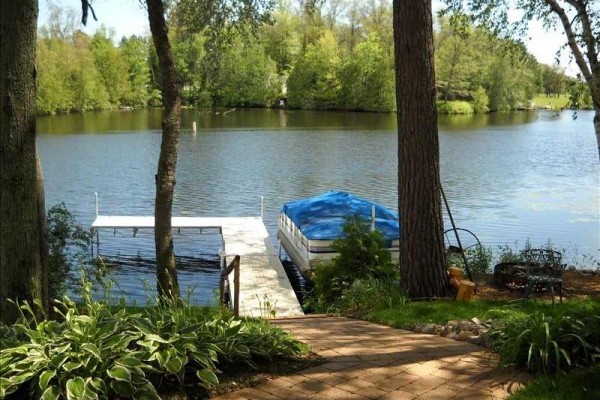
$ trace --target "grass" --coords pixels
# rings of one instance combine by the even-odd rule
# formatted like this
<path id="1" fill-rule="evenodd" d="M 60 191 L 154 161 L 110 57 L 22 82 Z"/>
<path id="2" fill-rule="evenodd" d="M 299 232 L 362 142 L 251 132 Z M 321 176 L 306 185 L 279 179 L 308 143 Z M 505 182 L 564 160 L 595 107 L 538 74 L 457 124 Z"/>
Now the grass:
<path id="1" fill-rule="evenodd" d="M 508 400 L 583 400 L 600 399 L 600 365 L 596 365 L 594 368 L 573 372 L 567 375 L 541 376 L 529 384 L 523 389 L 512 395 Z"/>
<path id="2" fill-rule="evenodd" d="M 558 313 L 567 309 L 573 309 L 588 304 L 600 305 L 600 299 L 595 300 L 575 301 L 565 301 L 561 304 L 557 303 L 554 309 L 549 302 L 515 300 L 514 302 L 477 300 L 470 302 L 459 302 L 448 300 L 440 300 L 432 302 L 408 302 L 402 306 L 389 308 L 383 307 L 375 310 L 363 317 L 370 321 L 402 329 L 412 329 L 417 324 L 429 323 L 444 324 L 450 320 L 469 319 L 476 317 L 483 320 L 491 318 L 498 319 L 504 319 L 526 315 L 535 310 L 539 310 L 549 313 Z"/>
<path id="3" fill-rule="evenodd" d="M 548 97 L 544 94 L 538 94 L 533 100 L 536 107 L 543 107 L 549 105 L 554 109 L 566 108 L 568 103 L 568 99 L 567 95 L 561 94 L 558 98 L 554 97 Z"/>

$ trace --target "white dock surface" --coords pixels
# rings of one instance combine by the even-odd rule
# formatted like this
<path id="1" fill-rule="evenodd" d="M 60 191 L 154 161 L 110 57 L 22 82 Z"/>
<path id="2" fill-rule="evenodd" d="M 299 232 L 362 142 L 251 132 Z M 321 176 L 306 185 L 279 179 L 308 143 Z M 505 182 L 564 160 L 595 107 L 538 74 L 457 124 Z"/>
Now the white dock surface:
<path id="1" fill-rule="evenodd" d="M 304 315 L 295 293 L 275 250 L 262 219 L 258 217 L 172 217 L 172 228 L 220 228 L 222 233 L 227 266 L 236 254 L 240 256 L 240 315 L 254 317 L 270 317 L 269 313 L 273 309 L 276 317 Z M 98 215 L 92 225 L 93 229 L 144 228 L 154 228 L 154 216 L 108 216 Z M 233 289 L 233 272 L 229 277 L 229 286 Z"/>

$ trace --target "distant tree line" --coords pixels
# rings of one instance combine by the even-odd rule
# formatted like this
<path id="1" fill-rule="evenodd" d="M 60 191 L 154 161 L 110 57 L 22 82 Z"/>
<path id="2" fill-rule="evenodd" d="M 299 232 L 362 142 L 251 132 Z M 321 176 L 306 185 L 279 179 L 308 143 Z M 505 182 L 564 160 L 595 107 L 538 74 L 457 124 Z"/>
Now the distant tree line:
<path id="1" fill-rule="evenodd" d="M 269 107 L 277 105 L 282 98 L 290 108 L 307 109 L 373 111 L 385 112 L 395 110 L 393 58 L 392 6 L 390 0 L 376 0 L 368 3 L 355 0 L 281 0 L 268 21 L 245 29 L 215 31 L 188 29 L 189 18 L 176 2 L 169 12 L 170 36 L 177 69 L 181 79 L 184 104 L 201 107 Z M 113 32 L 101 26 L 92 37 L 78 30 L 75 12 L 52 5 L 48 24 L 39 31 L 37 60 L 39 76 L 38 85 L 38 113 L 49 113 L 109 109 L 121 107 L 141 108 L 161 105 L 162 84 L 156 54 L 149 38 L 133 36 L 116 41 Z M 592 106 L 589 91 L 584 83 L 568 77 L 560 67 L 539 64 L 522 44 L 493 36 L 460 14 L 437 19 L 435 29 L 435 57 L 439 110 L 449 112 L 470 112 L 499 111 L 527 107 L 538 93 L 550 95 L 570 93 L 572 104 L 582 108 Z M 461 110 L 449 107 L 453 100 L 461 100 Z"/>

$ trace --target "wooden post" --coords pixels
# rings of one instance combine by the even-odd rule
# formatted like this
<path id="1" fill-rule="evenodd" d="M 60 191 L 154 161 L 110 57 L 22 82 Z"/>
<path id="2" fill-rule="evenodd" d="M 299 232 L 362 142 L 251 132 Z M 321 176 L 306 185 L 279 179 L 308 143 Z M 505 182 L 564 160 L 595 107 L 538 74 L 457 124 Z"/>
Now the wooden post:
<path id="1" fill-rule="evenodd" d="M 192 126 L 192 132 L 195 136 L 197 132 L 196 121 L 193 121 Z"/>
<path id="2" fill-rule="evenodd" d="M 234 316 L 239 318 L 239 304 L 240 282 L 240 257 L 237 255 L 233 262 L 234 264 Z"/>
<path id="3" fill-rule="evenodd" d="M 230 264 L 225 268 L 223 267 L 221 272 L 219 284 L 219 300 L 221 305 L 225 305 L 225 279 L 229 276 L 232 271 L 234 271 L 234 312 L 236 316 L 239 314 L 239 302 L 238 298 L 239 294 L 239 274 L 240 256 L 236 255 Z M 220 252 L 223 262 L 224 267 L 224 252 Z M 238 312 L 235 311 L 236 303 Z"/>
<path id="4" fill-rule="evenodd" d="M 459 287 L 456 299 L 458 301 L 471 301 L 472 296 L 475 288 L 475 284 L 472 282 L 468 280 L 462 280 L 460 283 L 460 287 Z"/>

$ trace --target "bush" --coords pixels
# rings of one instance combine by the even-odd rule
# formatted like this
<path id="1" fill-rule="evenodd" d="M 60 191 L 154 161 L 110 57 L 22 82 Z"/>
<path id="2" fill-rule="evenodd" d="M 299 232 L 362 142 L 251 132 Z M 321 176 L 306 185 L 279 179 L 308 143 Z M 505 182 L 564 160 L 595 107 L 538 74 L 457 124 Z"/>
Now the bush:
<path id="1" fill-rule="evenodd" d="M 388 281 L 371 277 L 358 279 L 353 282 L 351 286 L 343 291 L 340 300 L 340 308 L 347 315 L 359 317 L 364 316 L 372 312 L 373 310 L 386 307 L 389 308 L 402 305 L 406 303 L 407 299 L 403 293 L 398 290 L 398 281 Z"/>
<path id="2" fill-rule="evenodd" d="M 470 114 L 474 113 L 473 107 L 470 102 L 464 101 L 450 101 L 446 102 L 442 101 L 437 101 L 437 112 L 441 114 Z"/>
<path id="3" fill-rule="evenodd" d="M 540 311 L 536 311 L 529 315 L 510 318 L 506 320 L 505 324 L 495 329 L 488 334 L 493 347 L 500 355 L 500 364 L 515 364 L 521 367 L 525 367 L 532 372 L 545 374 L 567 370 L 576 366 L 589 365 L 596 363 L 600 358 L 600 306 L 593 305 L 573 310 L 567 310 L 554 314 L 547 314 Z"/>
<path id="4" fill-rule="evenodd" d="M 94 280 L 101 283 L 104 276 L 104 271 L 99 264 L 89 255 L 93 240 L 92 233 L 76 222 L 74 216 L 69 212 L 64 203 L 60 203 L 48 210 L 46 218 L 49 251 L 48 258 L 48 283 L 49 297 L 53 299 L 62 297 L 69 286 L 81 282 L 82 276 L 87 280 Z"/>
<path id="5" fill-rule="evenodd" d="M 482 247 L 484 246 L 478 244 L 473 248 L 465 250 L 465 255 L 472 275 L 477 276 L 483 275 L 489 273 L 492 259 L 492 252 L 490 248 Z M 456 266 L 462 269 L 466 272 L 464 261 L 460 253 L 447 252 L 447 266 Z"/>
<path id="6" fill-rule="evenodd" d="M 176 303 L 163 299 L 157 306 L 134 312 L 122 305 L 114 310 L 105 302 L 93 302 L 91 298 L 92 285 L 87 282 L 84 286 L 84 302 L 80 308 L 66 297 L 56 303 L 55 309 L 60 321 L 37 320 L 31 305 L 25 302 L 20 307 L 22 314 L 20 321 L 11 327 L 0 325 L 0 398 L 13 394 L 15 398 L 31 397 L 44 399 L 73 398 L 130 398 L 159 399 L 157 391 L 163 381 L 174 381 L 182 385 L 192 377 L 205 387 L 218 384 L 216 365 L 242 361 L 252 366 L 255 359 L 292 355 L 303 351 L 303 346 L 288 334 L 261 321 L 245 321 L 218 314 L 212 317 L 199 313 L 188 305 Z"/>
<path id="7" fill-rule="evenodd" d="M 489 99 L 485 90 L 485 89 L 480 86 L 472 93 L 473 99 L 472 105 L 474 113 L 483 113 L 488 111 L 489 109 L 488 107 Z"/>
<path id="8" fill-rule="evenodd" d="M 394 285 L 398 288 L 399 276 L 398 268 L 391 261 L 391 256 L 380 233 L 376 230 L 370 231 L 370 224 L 359 217 L 355 216 L 349 218 L 343 226 L 343 238 L 334 241 L 332 248 L 340 254 L 332 259 L 331 263 L 318 265 L 313 272 L 312 279 L 314 286 L 308 305 L 322 311 L 333 309 L 339 309 L 344 292 L 350 288 L 358 279 L 371 279 Z"/>

